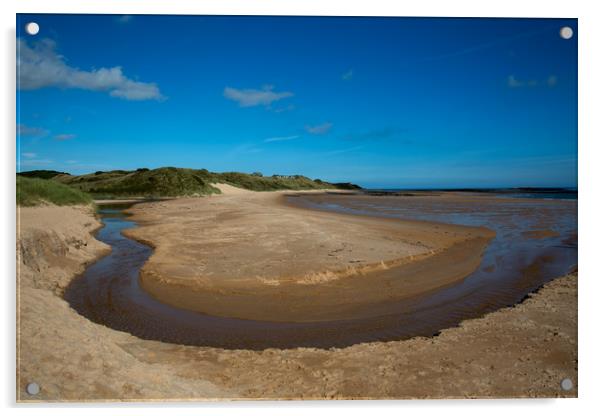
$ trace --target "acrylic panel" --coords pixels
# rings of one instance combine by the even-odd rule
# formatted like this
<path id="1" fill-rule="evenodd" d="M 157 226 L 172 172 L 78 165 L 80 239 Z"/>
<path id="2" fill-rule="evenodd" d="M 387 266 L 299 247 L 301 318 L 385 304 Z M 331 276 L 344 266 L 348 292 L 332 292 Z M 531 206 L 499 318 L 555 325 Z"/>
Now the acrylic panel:
<path id="1" fill-rule="evenodd" d="M 577 397 L 577 19 L 21 14 L 17 16 L 17 400 L 24 401 L 217 400 L 244 399 L 375 399 Z"/>

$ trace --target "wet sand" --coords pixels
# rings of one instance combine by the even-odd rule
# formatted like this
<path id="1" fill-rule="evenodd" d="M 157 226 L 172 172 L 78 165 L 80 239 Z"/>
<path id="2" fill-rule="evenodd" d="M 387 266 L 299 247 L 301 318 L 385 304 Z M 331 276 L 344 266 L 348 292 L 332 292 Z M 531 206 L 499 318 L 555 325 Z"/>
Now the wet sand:
<path id="1" fill-rule="evenodd" d="M 310 347 L 332 348 L 377 340 L 403 339 L 418 335 L 432 335 L 441 329 L 459 323 L 459 315 L 445 310 L 449 302 L 443 304 L 443 310 L 432 306 L 425 311 L 416 310 L 412 302 L 384 301 L 369 306 L 370 317 L 340 320 L 294 322 L 240 319 L 220 317 L 178 308 L 158 301 L 141 288 L 139 282 L 139 270 L 153 254 L 151 247 L 124 236 L 125 232 L 136 225 L 124 212 L 128 205 L 104 205 L 99 212 L 105 226 L 97 233 L 96 238 L 113 248 L 111 253 L 88 267 L 84 273 L 73 280 L 63 296 L 77 312 L 93 321 L 117 330 L 125 331 L 141 338 L 178 344 L 237 349 L 252 349 Z M 271 299 L 271 305 L 281 300 Z M 176 290 L 176 296 L 184 296 Z M 321 285 L 313 284 L 312 289 Z"/>
<path id="2" fill-rule="evenodd" d="M 141 270 L 140 281 L 143 288 L 158 300 L 171 305 L 216 316 L 267 321 L 304 322 L 367 318 L 392 312 L 383 305 L 426 293 L 462 280 L 479 265 L 484 248 L 495 233 L 483 227 L 471 227 L 430 222 L 373 218 L 292 208 L 285 203 L 285 193 L 232 192 L 226 188 L 226 194 L 209 198 L 192 198 L 139 204 L 129 210 L 140 227 L 124 230 L 127 236 L 152 246 L 156 250 Z"/>
<path id="3" fill-rule="evenodd" d="M 460 327 L 447 329 L 435 338 L 419 337 L 404 341 L 365 343 L 346 348 L 323 349 L 305 348 L 253 351 L 184 346 L 145 340 L 94 323 L 76 313 L 61 297 L 62 287 L 84 269 L 87 263 L 106 254 L 107 248 L 89 233 L 100 225 L 88 209 L 42 207 L 22 209 L 17 238 L 18 292 L 18 351 L 17 397 L 19 401 L 53 400 L 58 401 L 117 400 L 191 400 L 295 398 L 299 399 L 346 398 L 561 397 L 577 397 L 577 275 L 573 274 L 550 282 L 519 305 L 491 313 L 482 318 L 463 322 Z M 39 383 L 41 390 L 38 396 L 28 396 L 24 387 L 31 381 Z M 570 377 L 576 385 L 572 391 L 564 391 L 558 387 L 564 377 Z"/>
<path id="4" fill-rule="evenodd" d="M 430 336 L 461 322 L 518 302 L 528 293 L 553 278 L 570 271 L 576 264 L 576 244 L 562 242 L 574 234 L 574 201 L 521 200 L 460 193 L 427 193 L 389 197 L 348 193 L 316 192 L 259 194 L 222 185 L 226 195 L 212 198 L 158 202 L 161 219 L 156 221 L 160 226 L 173 221 L 169 215 L 185 220 L 186 228 L 175 226 L 176 236 L 191 230 L 196 232 L 170 253 L 169 261 L 178 261 L 180 270 L 201 264 L 213 267 L 228 263 L 235 276 L 242 259 L 252 265 L 278 260 L 276 264 L 296 263 L 282 255 L 281 245 L 288 249 L 294 243 L 299 252 L 292 252 L 290 257 L 312 251 L 312 234 L 334 225 L 337 231 L 350 222 L 355 233 L 347 236 L 358 242 L 348 250 L 372 250 L 376 247 L 398 249 L 390 229 L 405 237 L 399 247 L 411 247 L 410 238 L 436 232 L 449 236 L 451 226 L 440 222 L 459 222 L 463 230 L 496 229 L 495 236 L 487 246 L 483 256 L 474 256 L 476 270 L 454 279 L 459 257 L 470 256 L 473 240 L 461 241 L 443 249 L 374 264 L 347 267 L 344 273 L 326 269 L 318 280 L 287 278 L 283 273 L 272 279 L 218 278 L 219 289 L 206 288 L 212 281 L 201 276 L 202 284 L 148 280 L 143 290 L 139 281 L 140 268 L 149 266 L 154 251 L 149 246 L 123 236 L 142 231 L 123 211 L 128 205 L 103 206 L 101 212 L 105 226 L 96 237 L 114 248 L 112 253 L 89 268 L 69 285 L 65 298 L 76 311 L 95 322 L 147 339 L 178 344 L 238 349 L 313 347 L 326 348 L 348 346 L 363 342 L 398 340 L 419 336 Z M 193 259 L 177 257 L 188 245 L 196 246 L 203 256 Z M 545 237 L 533 240 L 529 232 L 539 232 L 546 222 L 556 230 Z M 285 227 L 291 238 L 277 234 L 279 227 L 306 222 L 300 233 Z M 209 224 L 211 217 L 229 214 L 234 201 L 239 215 Z M 212 243 L 239 232 L 220 252 L 214 250 Z M 245 240 L 258 241 L 264 237 L 276 242 L 265 249 L 259 244 L 245 244 Z M 204 312 L 215 304 L 226 311 L 223 315 Z M 439 275 L 449 283 L 430 289 Z M 335 250 L 322 257 L 331 262 L 338 260 Z M 153 204 L 142 204 L 135 207 L 145 213 Z M 366 246 L 362 237 L 371 232 L 372 243 Z M 429 222 L 407 220 L 428 216 Z M 211 205 L 220 207 L 216 213 L 206 208 Z M 329 232 L 328 237 L 336 239 L 340 234 Z M 246 317 L 231 317 L 233 311 Z M 210 254 L 202 244 L 208 243 Z M 407 288 L 421 290 L 416 294 Z M 236 230 L 244 229 L 248 236 Z M 189 214 L 178 215 L 174 210 Z"/>

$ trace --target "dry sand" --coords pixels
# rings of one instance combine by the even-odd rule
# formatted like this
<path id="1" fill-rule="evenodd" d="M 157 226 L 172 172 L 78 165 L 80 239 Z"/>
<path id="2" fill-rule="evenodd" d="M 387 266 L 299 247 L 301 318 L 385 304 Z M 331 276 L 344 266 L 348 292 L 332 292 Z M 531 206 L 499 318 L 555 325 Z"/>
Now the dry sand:
<path id="1" fill-rule="evenodd" d="M 558 385 L 567 376 L 577 383 L 577 274 L 554 280 L 519 306 L 501 310 L 444 331 L 435 338 L 416 338 L 405 341 L 361 344 L 342 349 L 323 350 L 307 348 L 280 350 L 251 351 L 182 346 L 142 340 L 91 322 L 76 313 L 60 296 L 63 287 L 90 261 L 106 252 L 107 247 L 89 234 L 100 225 L 91 212 L 84 208 L 21 208 L 17 245 L 18 283 L 18 400 L 105 400 L 258 398 L 399 398 L 468 397 L 576 397 L 577 387 L 566 393 Z M 36 397 L 28 396 L 24 387 L 35 380 L 42 388 Z M 215 201 L 229 196 L 210 198 Z"/>
<path id="2" fill-rule="evenodd" d="M 203 395 L 222 397 L 228 389 L 216 387 L 204 380 L 187 380 L 179 377 L 164 364 L 150 365 L 137 361 L 122 346 L 138 342 L 133 336 L 95 324 L 76 313 L 61 297 L 64 288 L 72 278 L 83 271 L 86 264 L 109 252 L 110 248 L 92 237 L 91 233 L 102 225 L 95 217 L 91 207 L 47 207 L 18 208 L 17 263 L 18 276 L 17 369 L 17 400 L 74 400 L 132 398 L 165 398 Z M 41 388 L 40 394 L 33 398 L 24 391 L 29 382 L 37 382 Z"/>
<path id="3" fill-rule="evenodd" d="M 126 230 L 124 234 L 154 246 L 156 250 L 141 270 L 141 285 L 156 298 L 171 305 L 219 316 L 275 321 L 313 321 L 370 317 L 385 312 L 381 305 L 428 292 L 463 279 L 479 265 L 482 253 L 494 233 L 484 228 L 344 215 L 294 208 L 283 204 L 283 193 L 245 191 L 221 185 L 224 195 L 208 198 L 191 198 L 140 204 L 129 210 L 140 226 Z"/>

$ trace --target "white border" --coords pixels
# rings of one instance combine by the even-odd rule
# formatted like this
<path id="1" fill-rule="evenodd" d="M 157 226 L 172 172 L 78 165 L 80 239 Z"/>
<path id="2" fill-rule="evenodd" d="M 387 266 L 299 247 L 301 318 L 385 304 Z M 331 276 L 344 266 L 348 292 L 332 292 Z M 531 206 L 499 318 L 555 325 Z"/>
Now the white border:
<path id="1" fill-rule="evenodd" d="M 106 0 L 102 1 L 38 0 L 4 0 L 0 2 L 2 27 L 2 81 L 4 96 L 0 104 L 4 133 L 2 143 L 3 166 L 1 170 L 3 197 L 0 229 L 3 235 L 0 251 L 4 268 L 2 297 L 4 310 L 1 348 L 3 361 L 1 381 L 2 402 L 11 415 L 15 410 L 15 365 L 14 361 L 15 343 L 15 256 L 15 210 L 14 206 L 15 138 L 15 13 L 103 13 L 126 14 L 203 14 L 276 15 L 421 16 L 511 17 L 579 17 L 579 256 L 580 279 L 579 300 L 579 399 L 555 400 L 425 401 L 387 402 L 307 402 L 195 404 L 85 405 L 85 412 L 90 414 L 127 413 L 163 414 L 167 405 L 184 414 L 198 414 L 203 411 L 218 414 L 237 412 L 255 414 L 294 414 L 344 412 L 350 415 L 363 414 L 371 410 L 389 414 L 414 411 L 431 413 L 507 415 L 522 410 L 541 412 L 550 415 L 593 411 L 598 403 L 601 370 L 598 356 L 602 338 L 600 334 L 598 295 L 601 291 L 600 273 L 595 262 L 600 246 L 599 202 L 602 179 L 600 174 L 602 134 L 599 121 L 602 117 L 600 104 L 602 64 L 601 55 L 602 24 L 593 1 L 541 1 L 507 0 L 503 1 L 437 0 L 402 2 L 379 0 L 356 2 L 349 0 L 227 0 L 205 1 L 179 0 Z M 80 414 L 82 409 L 72 405 L 63 408 L 53 405 L 43 411 L 49 414 Z M 38 406 L 20 406 L 27 413 L 40 410 Z"/>
<path id="2" fill-rule="evenodd" d="M 225 14 L 248 15 L 316 15 L 337 16 L 341 15 L 352 16 L 429 16 L 502 17 L 577 17 L 579 11 L 587 7 L 572 3 L 553 0 L 536 4 L 531 4 L 522 0 L 491 1 L 486 3 L 473 0 L 458 0 L 454 1 L 436 0 L 429 0 L 417 2 L 393 2 L 389 0 L 372 0 L 368 2 L 356 2 L 340 0 L 236 0 L 204 1 L 176 0 L 172 1 L 152 0 L 145 0 L 143 4 L 138 0 L 118 0 L 78 2 L 65 0 L 56 0 L 51 3 L 40 0 L 18 0 L 18 11 L 24 13 L 104 13 L 127 14 Z"/>

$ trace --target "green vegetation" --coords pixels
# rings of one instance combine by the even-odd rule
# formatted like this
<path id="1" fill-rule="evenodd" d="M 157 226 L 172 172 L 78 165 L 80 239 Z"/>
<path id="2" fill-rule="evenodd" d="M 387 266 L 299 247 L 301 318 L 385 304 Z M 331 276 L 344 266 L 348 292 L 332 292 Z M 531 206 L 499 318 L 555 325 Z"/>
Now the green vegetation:
<path id="1" fill-rule="evenodd" d="M 214 174 L 214 182 L 220 182 L 225 183 L 242 188 L 255 191 L 294 190 L 304 190 L 319 189 L 334 188 L 334 185 L 322 181 L 318 182 L 303 176 L 299 175 L 290 176 L 276 175 L 269 177 L 265 177 L 256 173 L 251 175 L 242 173 L 232 172 L 225 172 L 227 173 Z"/>
<path id="2" fill-rule="evenodd" d="M 151 170 L 139 169 L 135 171 L 126 171 L 120 170 L 105 172 L 98 172 L 81 176 L 61 175 L 55 177 L 54 180 L 91 194 L 95 196 L 132 197 L 161 197 L 194 196 L 206 195 L 220 192 L 217 188 L 212 187 L 208 181 L 191 169 L 180 169 L 169 167 Z"/>
<path id="3" fill-rule="evenodd" d="M 46 179 L 50 179 L 58 175 L 64 174 L 68 174 L 64 172 L 60 172 L 52 170 L 35 170 L 33 171 L 32 171 L 17 173 L 17 175 L 25 177 L 36 178 Z"/>
<path id="4" fill-rule="evenodd" d="M 363 189 L 359 186 L 355 184 L 347 182 L 343 182 L 345 183 L 336 183 L 332 184 L 334 185 L 336 189 L 347 190 L 359 190 Z"/>
<path id="5" fill-rule="evenodd" d="M 21 206 L 31 206 L 38 205 L 45 202 L 59 205 L 92 204 L 92 198 L 88 195 L 78 190 L 49 179 L 43 179 L 32 177 L 17 176 L 16 187 L 17 204 Z"/>
<path id="6" fill-rule="evenodd" d="M 132 197 L 161 197 L 198 196 L 219 193 L 219 189 L 210 185 L 216 183 L 224 183 L 244 189 L 256 191 L 332 189 L 362 189 L 356 185 L 348 183 L 333 184 L 318 179 L 314 180 L 300 175 L 275 175 L 267 177 L 258 172 L 250 174 L 234 172 L 216 173 L 203 169 L 189 169 L 170 167 L 165 167 L 151 170 L 144 168 L 140 168 L 134 171 L 116 170 L 106 172 L 102 171 L 77 176 L 53 171 L 36 171 L 21 173 L 20 176 L 29 176 L 48 175 L 52 172 L 52 180 L 90 194 L 95 198 L 106 199 Z"/>

